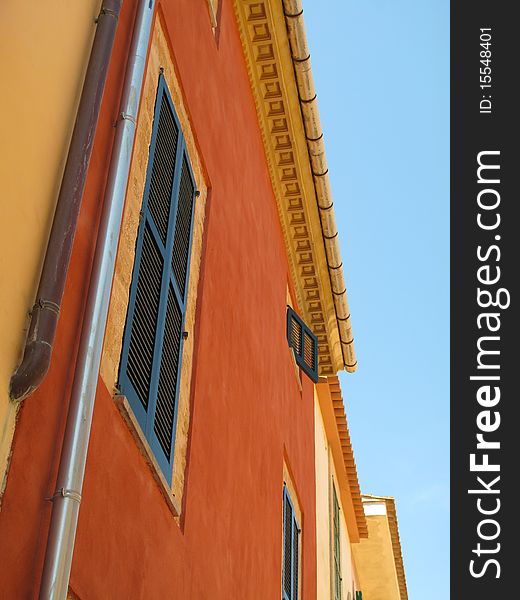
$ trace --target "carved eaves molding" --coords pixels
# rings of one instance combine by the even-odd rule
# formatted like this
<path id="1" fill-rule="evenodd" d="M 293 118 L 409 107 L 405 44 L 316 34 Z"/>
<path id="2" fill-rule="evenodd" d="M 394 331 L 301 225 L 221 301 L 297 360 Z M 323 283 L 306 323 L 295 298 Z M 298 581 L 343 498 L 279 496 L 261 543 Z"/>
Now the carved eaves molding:
<path id="1" fill-rule="evenodd" d="M 319 375 L 330 376 L 344 369 L 345 363 L 341 346 L 336 312 L 331 285 L 307 144 L 284 15 L 281 0 L 234 0 L 234 5 L 273 187 L 275 194 L 299 311 L 318 339 L 319 349 Z"/>

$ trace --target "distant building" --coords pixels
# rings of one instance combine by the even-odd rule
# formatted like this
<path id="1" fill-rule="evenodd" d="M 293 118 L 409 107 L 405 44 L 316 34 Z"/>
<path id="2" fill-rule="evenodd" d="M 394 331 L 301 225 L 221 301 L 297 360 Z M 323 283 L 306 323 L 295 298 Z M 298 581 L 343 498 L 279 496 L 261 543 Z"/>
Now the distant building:
<path id="1" fill-rule="evenodd" d="M 353 547 L 354 558 L 358 574 L 360 585 L 363 590 L 363 598 L 370 600 L 407 600 L 408 596 L 394 498 L 364 494 L 362 498 L 364 511 L 368 528 L 368 537 Z"/>
<path id="2" fill-rule="evenodd" d="M 300 0 L 134 0 L 73 3 L 66 11 L 58 0 L 32 6 L 9 0 L 0 9 L 0 34 L 6 91 L 0 98 L 5 119 L 0 151 L 4 189 L 8 197 L 0 272 L 2 282 L 0 372 L 0 598 L 146 599 L 157 598 L 201 599 L 374 600 L 355 550 L 370 541 L 370 516 L 364 512 L 337 372 L 356 369 L 356 359 L 321 129 Z"/>

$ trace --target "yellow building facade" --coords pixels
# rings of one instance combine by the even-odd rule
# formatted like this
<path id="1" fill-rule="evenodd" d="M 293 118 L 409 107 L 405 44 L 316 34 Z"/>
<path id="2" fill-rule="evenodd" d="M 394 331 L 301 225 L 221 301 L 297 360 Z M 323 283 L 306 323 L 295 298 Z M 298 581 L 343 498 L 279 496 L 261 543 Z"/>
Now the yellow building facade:
<path id="1" fill-rule="evenodd" d="M 363 592 L 363 600 L 408 600 L 408 596 L 394 498 L 365 494 L 362 498 L 364 511 L 368 528 L 368 537 L 353 547 L 354 560 Z"/>
<path id="2" fill-rule="evenodd" d="M 367 525 L 362 506 L 357 473 L 343 403 L 342 395 L 338 378 L 335 376 L 320 380 L 316 387 L 315 402 L 315 450 L 316 472 L 316 518 L 317 540 L 317 582 L 318 598 L 325 600 L 355 600 L 356 592 L 363 591 L 354 562 L 352 548 L 368 535 Z"/>
<path id="3" fill-rule="evenodd" d="M 96 25 L 95 21 L 100 7 L 100 0 L 89 0 L 65 4 L 57 0 L 41 3 L 6 0 L 0 4 L 0 62 L 4 84 L 0 98 L 0 111 L 3 116 L 0 125 L 0 180 L 2 184 L 2 232 L 0 236 L 0 380 L 0 499 L 5 485 L 5 478 L 14 432 L 18 406 L 9 400 L 8 390 L 10 377 L 20 361 L 28 323 L 28 314 L 33 305 L 52 220 Z"/>
<path id="4" fill-rule="evenodd" d="M 315 439 L 316 495 L 317 567 L 317 599 L 322 600 L 408 600 L 406 581 L 394 498 L 361 494 L 339 380 L 335 377 L 321 378 L 315 389 Z"/>

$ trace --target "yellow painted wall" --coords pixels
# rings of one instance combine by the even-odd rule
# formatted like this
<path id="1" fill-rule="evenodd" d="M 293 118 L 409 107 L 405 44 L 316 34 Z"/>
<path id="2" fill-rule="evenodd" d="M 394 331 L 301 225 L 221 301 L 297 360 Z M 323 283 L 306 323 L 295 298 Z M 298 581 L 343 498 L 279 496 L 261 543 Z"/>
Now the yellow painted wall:
<path id="1" fill-rule="evenodd" d="M 6 469 L 15 425 L 16 409 L 8 400 L 8 385 L 11 374 L 20 360 L 28 323 L 27 315 L 34 302 L 40 272 L 85 72 L 95 29 L 95 21 L 101 0 L 83 0 L 79 3 L 60 0 L 35 1 L 3 0 L 0 4 L 0 72 L 2 79 L 0 99 L 0 179 L 2 183 L 0 233 L 0 496 L 4 490 Z"/>
<path id="2" fill-rule="evenodd" d="M 361 589 L 363 593 L 363 600 L 401 600 L 395 563 L 390 528 L 383 502 L 381 502 L 383 514 L 377 514 L 367 515 L 368 537 L 353 547 L 355 562 L 359 576 Z"/>
<path id="3" fill-rule="evenodd" d="M 325 431 L 317 398 L 315 398 L 315 453 L 316 475 L 316 523 L 317 545 L 317 598 L 323 600 L 331 598 L 331 569 L 330 556 L 331 552 L 330 533 L 330 483 L 328 458 L 329 450 Z"/>
<path id="4" fill-rule="evenodd" d="M 342 576 L 342 582 L 343 586 L 342 595 L 342 600 L 349 600 L 349 595 L 354 600 L 356 590 L 362 590 L 357 577 L 353 560 L 352 546 L 348 536 L 343 507 L 341 507 L 341 531 L 344 532 L 341 538 L 341 546 Z"/>
<path id="5" fill-rule="evenodd" d="M 351 543 L 348 534 L 347 525 L 345 519 L 345 511 L 341 502 L 341 498 L 338 493 L 338 501 L 340 505 L 340 518 L 341 540 L 340 557 L 341 555 L 341 572 L 343 588 L 342 591 L 342 599 L 348 599 L 348 594 L 356 590 L 362 589 L 359 585 L 357 581 L 351 548 Z M 336 473 L 331 454 L 330 456 L 331 472 L 331 477 L 335 482 L 337 479 Z"/>
<path id="6" fill-rule="evenodd" d="M 334 598 L 332 583 L 333 572 L 332 521 L 332 488 L 333 482 L 338 480 L 331 451 L 328 442 L 317 395 L 315 393 L 315 454 L 316 476 L 316 521 L 317 543 L 317 600 L 328 600 Z M 356 589 L 357 579 L 351 550 L 351 546 L 340 496 L 338 492 L 337 497 L 340 505 L 341 565 L 343 585 L 342 598 L 348 600 L 350 594 Z"/>

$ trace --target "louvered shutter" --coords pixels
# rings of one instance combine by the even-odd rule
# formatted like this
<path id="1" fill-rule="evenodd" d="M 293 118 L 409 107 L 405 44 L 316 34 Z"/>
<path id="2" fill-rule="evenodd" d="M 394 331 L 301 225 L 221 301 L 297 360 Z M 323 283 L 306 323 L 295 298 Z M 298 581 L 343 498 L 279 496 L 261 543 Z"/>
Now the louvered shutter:
<path id="1" fill-rule="evenodd" d="M 163 75 L 159 80 L 145 186 L 141 214 L 119 374 L 119 389 L 128 399 L 167 481 L 171 483 L 174 443 L 181 364 L 195 196 L 195 181 L 191 169 L 183 135 Z"/>
<path id="2" fill-rule="evenodd" d="M 282 596 L 283 600 L 298 600 L 299 596 L 299 538 L 300 532 L 297 522 L 295 512 L 286 487 L 284 485 L 284 514 L 283 559 L 282 590 Z"/>
<path id="3" fill-rule="evenodd" d="M 289 345 L 293 350 L 296 361 L 299 367 L 316 383 L 318 380 L 318 344 L 316 336 L 292 308 L 287 306 L 287 337 Z"/>

